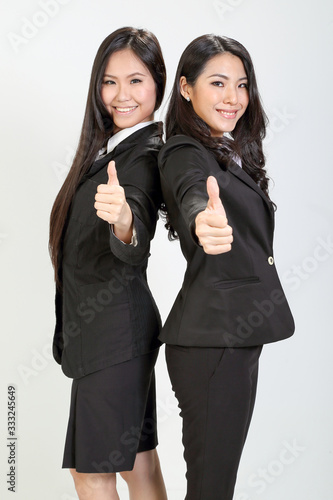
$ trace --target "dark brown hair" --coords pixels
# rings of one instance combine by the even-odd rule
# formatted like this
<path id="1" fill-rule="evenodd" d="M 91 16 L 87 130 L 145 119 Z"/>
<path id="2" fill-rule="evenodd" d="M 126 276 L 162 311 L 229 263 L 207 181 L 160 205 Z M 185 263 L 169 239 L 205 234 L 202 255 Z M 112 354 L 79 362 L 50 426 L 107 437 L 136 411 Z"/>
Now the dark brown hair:
<path id="1" fill-rule="evenodd" d="M 93 64 L 84 118 L 77 150 L 69 173 L 55 201 L 51 212 L 49 246 L 51 258 L 55 271 L 55 278 L 58 286 L 60 285 L 59 274 L 59 258 L 68 212 L 79 182 L 90 167 L 95 159 L 98 152 L 104 145 L 113 132 L 113 121 L 101 98 L 101 88 L 106 66 L 111 55 L 120 50 L 131 49 L 147 68 L 155 81 L 156 91 L 156 100 L 155 111 L 159 108 L 163 99 L 166 81 L 166 70 L 160 45 L 154 34 L 147 30 L 130 27 L 125 27 L 115 31 L 106 38 L 99 47 Z"/>

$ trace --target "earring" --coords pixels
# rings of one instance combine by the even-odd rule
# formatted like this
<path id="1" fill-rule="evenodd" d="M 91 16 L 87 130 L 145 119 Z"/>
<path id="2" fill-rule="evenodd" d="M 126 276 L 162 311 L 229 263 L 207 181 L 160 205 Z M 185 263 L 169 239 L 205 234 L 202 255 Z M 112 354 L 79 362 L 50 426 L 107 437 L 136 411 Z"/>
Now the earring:
<path id="1" fill-rule="evenodd" d="M 186 99 L 189 103 L 190 101 L 190 97 L 186 97 Z"/>

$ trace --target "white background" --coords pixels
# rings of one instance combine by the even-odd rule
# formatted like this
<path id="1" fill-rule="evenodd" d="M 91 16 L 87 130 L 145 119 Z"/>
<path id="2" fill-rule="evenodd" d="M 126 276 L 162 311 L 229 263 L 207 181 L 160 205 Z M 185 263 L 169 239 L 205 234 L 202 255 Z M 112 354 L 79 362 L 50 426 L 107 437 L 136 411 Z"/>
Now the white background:
<path id="1" fill-rule="evenodd" d="M 262 355 L 256 408 L 239 471 L 235 500 L 331 500 L 333 494 L 332 413 L 332 214 L 332 91 L 333 3 L 329 0 L 220 0 L 193 0 L 189 2 L 145 0 L 14 0 L 1 0 L 1 176 L 0 215 L 1 305 L 0 498 L 23 500 L 73 500 L 77 498 L 68 471 L 60 470 L 68 413 L 71 382 L 51 358 L 50 348 L 54 325 L 54 284 L 47 246 L 49 214 L 55 197 L 61 186 L 76 147 L 83 116 L 92 62 L 99 45 L 108 34 L 122 26 L 146 27 L 155 33 L 162 45 L 168 70 L 168 96 L 181 52 L 192 39 L 204 33 L 224 35 L 237 39 L 247 47 L 253 58 L 263 101 L 271 122 L 266 147 L 268 172 L 275 182 L 270 194 L 277 204 L 275 244 L 276 261 L 296 322 L 296 333 L 292 339 L 265 347 Z M 185 493 L 184 465 L 182 454 L 180 417 L 169 383 L 162 349 L 157 368 L 160 457 L 170 500 L 182 500 Z M 184 262 L 177 243 L 170 243 L 160 222 L 150 258 L 149 281 L 164 320 L 181 285 Z M 15 384 L 17 391 L 17 490 L 15 494 L 7 491 L 7 384 Z M 119 480 L 120 498 L 127 499 L 126 484 Z M 167 100 L 157 118 L 163 119 Z"/>

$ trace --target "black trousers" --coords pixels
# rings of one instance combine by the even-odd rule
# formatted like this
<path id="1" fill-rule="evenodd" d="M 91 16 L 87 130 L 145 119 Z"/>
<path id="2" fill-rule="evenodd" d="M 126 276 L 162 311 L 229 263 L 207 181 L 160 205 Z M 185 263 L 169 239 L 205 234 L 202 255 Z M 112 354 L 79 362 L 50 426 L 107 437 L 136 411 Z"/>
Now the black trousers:
<path id="1" fill-rule="evenodd" d="M 232 500 L 239 463 L 253 412 L 257 386 L 258 362 L 262 346 L 239 348 L 235 349 L 190 347 L 167 345 L 166 354 L 168 369 L 172 385 L 181 410 L 180 414 L 183 419 L 183 434 L 184 456 L 187 466 L 187 494 L 185 500 Z"/>

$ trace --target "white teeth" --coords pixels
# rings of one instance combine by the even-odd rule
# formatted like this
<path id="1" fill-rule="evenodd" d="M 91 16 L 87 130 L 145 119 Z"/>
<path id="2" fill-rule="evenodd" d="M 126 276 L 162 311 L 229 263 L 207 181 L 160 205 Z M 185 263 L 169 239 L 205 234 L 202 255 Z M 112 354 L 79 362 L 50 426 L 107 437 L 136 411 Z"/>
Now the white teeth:
<path id="1" fill-rule="evenodd" d="M 116 108 L 118 112 L 123 112 L 123 113 L 131 111 L 136 108 L 135 107 L 134 105 L 134 107 L 122 108 L 120 108 L 116 107 Z"/>
<path id="2" fill-rule="evenodd" d="M 237 113 L 235 112 L 230 112 L 220 111 L 220 113 L 228 116 L 233 116 Z"/>

